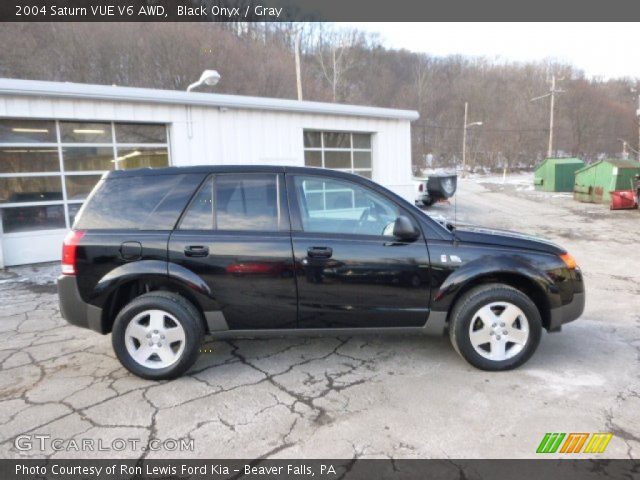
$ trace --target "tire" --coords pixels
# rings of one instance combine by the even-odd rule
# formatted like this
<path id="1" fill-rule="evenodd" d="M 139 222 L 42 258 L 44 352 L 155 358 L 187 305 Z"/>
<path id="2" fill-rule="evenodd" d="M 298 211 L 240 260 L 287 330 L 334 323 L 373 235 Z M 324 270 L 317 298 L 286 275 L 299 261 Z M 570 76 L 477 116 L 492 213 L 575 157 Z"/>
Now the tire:
<path id="1" fill-rule="evenodd" d="M 433 205 L 435 202 L 436 201 L 435 198 L 430 196 L 427 200 L 423 200 L 423 205 L 424 203 L 425 207 L 429 207 Z"/>
<path id="2" fill-rule="evenodd" d="M 187 300 L 175 293 L 160 291 L 156 291 L 141 295 L 130 302 L 120 311 L 113 325 L 112 338 L 113 348 L 120 362 L 127 370 L 140 377 L 153 380 L 163 380 L 175 378 L 187 371 L 196 361 L 205 333 L 204 323 L 198 310 Z"/>
<path id="3" fill-rule="evenodd" d="M 472 289 L 464 294 L 456 303 L 451 313 L 449 332 L 450 339 L 455 349 L 468 363 L 481 370 L 500 371 L 513 369 L 523 364 L 533 355 L 540 341 L 542 326 L 540 314 L 536 306 L 529 297 L 519 290 L 504 284 L 487 284 Z"/>

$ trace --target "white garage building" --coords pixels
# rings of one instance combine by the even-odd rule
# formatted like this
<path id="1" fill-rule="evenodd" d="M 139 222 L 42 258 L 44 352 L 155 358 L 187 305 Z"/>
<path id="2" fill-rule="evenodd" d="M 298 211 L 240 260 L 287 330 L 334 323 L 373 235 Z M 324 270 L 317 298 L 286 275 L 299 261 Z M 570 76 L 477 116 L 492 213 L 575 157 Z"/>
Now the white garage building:
<path id="1" fill-rule="evenodd" d="M 0 267 L 57 260 L 60 256 L 61 242 L 83 200 L 103 173 L 111 169 L 209 164 L 262 164 L 319 166 L 353 172 L 373 179 L 408 199 L 412 199 L 410 122 L 418 118 L 416 111 L 268 98 L 109 86 L 9 79 L 0 79 L 0 241 Z"/>

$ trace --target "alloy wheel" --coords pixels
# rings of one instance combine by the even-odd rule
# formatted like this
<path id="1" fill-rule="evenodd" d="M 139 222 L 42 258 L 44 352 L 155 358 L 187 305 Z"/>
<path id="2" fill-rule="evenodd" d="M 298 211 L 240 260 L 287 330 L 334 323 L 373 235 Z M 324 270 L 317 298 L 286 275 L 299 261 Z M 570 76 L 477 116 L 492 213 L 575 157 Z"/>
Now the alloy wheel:
<path id="1" fill-rule="evenodd" d="M 180 322 L 171 314 L 163 310 L 153 309 L 155 310 L 146 310 L 136 315 L 129 323 L 125 331 L 125 342 L 128 353 L 137 363 L 147 368 L 158 369 L 169 367 L 178 361 L 184 352 L 186 339 L 184 330 Z"/>
<path id="2" fill-rule="evenodd" d="M 471 344 L 476 352 L 484 358 L 495 361 L 503 361 L 512 358 L 520 353 L 525 347 L 529 338 L 529 324 L 526 316 L 520 308 L 509 302 L 498 301 L 490 303 L 480 308 L 472 317 L 469 328 L 469 336 Z"/>

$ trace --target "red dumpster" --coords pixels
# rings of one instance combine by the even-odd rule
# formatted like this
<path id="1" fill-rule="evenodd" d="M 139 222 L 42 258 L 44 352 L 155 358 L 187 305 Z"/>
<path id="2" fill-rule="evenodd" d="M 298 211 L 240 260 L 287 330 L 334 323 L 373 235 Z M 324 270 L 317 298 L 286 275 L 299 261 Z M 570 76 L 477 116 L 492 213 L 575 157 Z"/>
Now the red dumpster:
<path id="1" fill-rule="evenodd" d="M 610 208 L 611 210 L 628 209 L 632 209 L 639 208 L 635 196 L 635 192 L 632 190 L 619 190 L 617 191 L 611 191 L 611 201 Z"/>

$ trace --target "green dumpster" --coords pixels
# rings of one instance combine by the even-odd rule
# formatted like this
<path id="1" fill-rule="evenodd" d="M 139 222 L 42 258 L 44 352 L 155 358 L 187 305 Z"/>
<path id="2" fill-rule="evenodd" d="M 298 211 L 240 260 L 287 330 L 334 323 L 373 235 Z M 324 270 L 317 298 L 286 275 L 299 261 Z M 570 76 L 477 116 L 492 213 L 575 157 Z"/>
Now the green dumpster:
<path id="1" fill-rule="evenodd" d="M 534 183 L 536 190 L 556 192 L 571 192 L 574 186 L 575 172 L 584 166 L 584 162 L 577 158 L 547 158 L 536 168 L 534 176 Z"/>
<path id="2" fill-rule="evenodd" d="M 633 182 L 634 176 L 640 174 L 640 163 L 629 160 L 610 159 L 608 160 L 602 160 L 582 168 L 575 173 L 575 182 L 573 190 L 574 199 L 582 202 L 597 203 L 609 203 L 611 198 L 610 192 L 617 190 L 629 190 L 633 188 Z"/>

